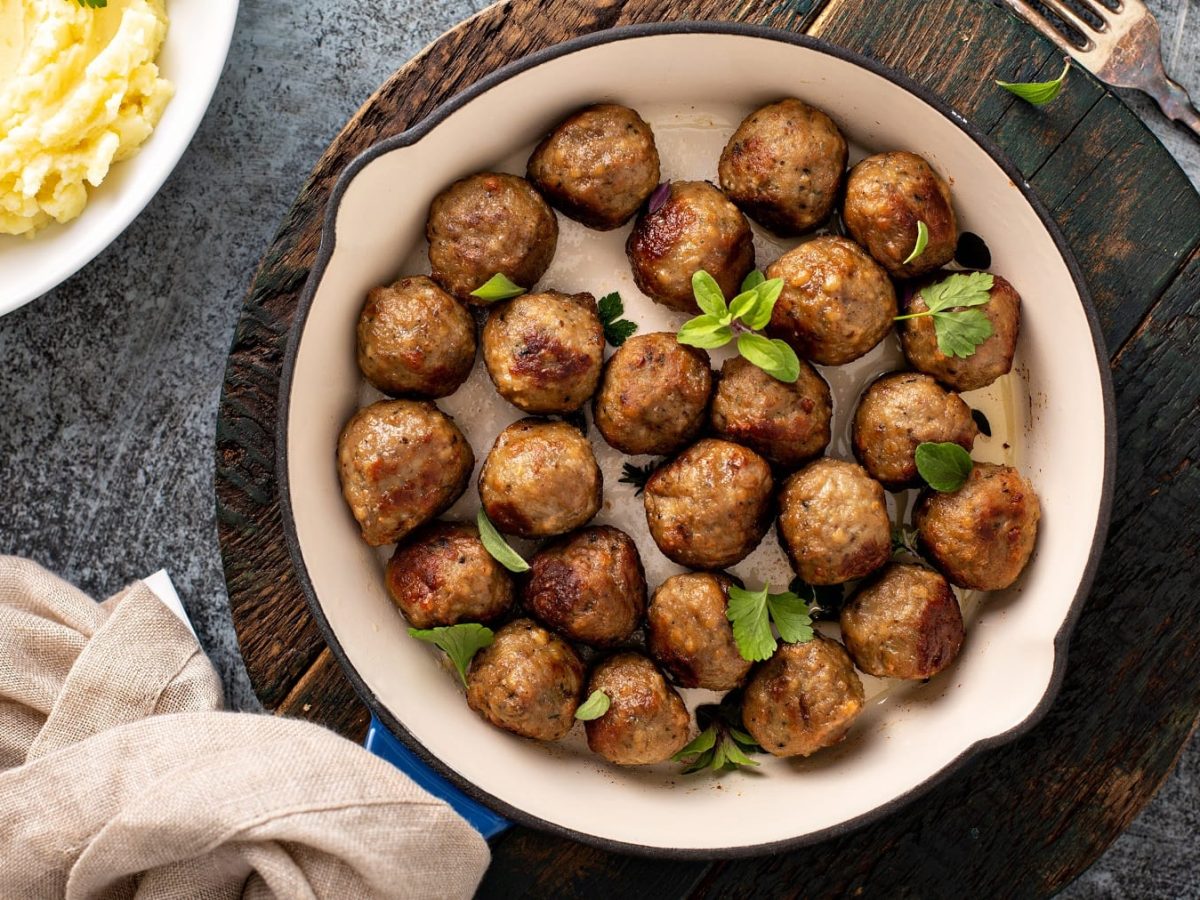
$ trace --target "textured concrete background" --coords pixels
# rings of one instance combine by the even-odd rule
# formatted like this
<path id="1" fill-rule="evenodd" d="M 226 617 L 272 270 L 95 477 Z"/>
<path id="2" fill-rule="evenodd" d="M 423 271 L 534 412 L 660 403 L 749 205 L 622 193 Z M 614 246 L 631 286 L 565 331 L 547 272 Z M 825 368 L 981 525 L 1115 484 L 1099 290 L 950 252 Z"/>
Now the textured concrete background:
<path id="1" fill-rule="evenodd" d="M 170 570 L 201 638 L 224 678 L 231 706 L 257 709 L 240 661 L 228 611 L 213 521 L 212 459 L 216 412 L 225 358 L 243 294 L 259 258 L 313 163 L 350 115 L 387 75 L 452 24 L 486 5 L 484 0 L 412 0 L 293 4 L 244 0 L 222 85 L 193 145 L 165 187 L 144 213 L 104 255 L 51 294 L 0 321 L 0 552 L 30 556 L 101 598 L 163 565 Z M 1200 897 L 1200 811 L 1200 743 L 1193 742 L 1172 778 L 1125 835 L 1064 897 Z M 1162 22 L 1168 68 L 1200 98 L 1200 0 L 1150 0 Z M 1152 105 L 1137 98 L 1135 106 L 1200 187 L 1200 143 L 1165 123 Z"/>

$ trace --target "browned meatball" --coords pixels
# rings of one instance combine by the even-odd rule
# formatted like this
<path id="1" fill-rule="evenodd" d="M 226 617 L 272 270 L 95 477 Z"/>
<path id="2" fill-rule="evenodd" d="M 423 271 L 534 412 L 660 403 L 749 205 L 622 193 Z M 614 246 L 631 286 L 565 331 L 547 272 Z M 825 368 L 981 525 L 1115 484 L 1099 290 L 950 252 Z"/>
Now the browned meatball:
<path id="1" fill-rule="evenodd" d="M 794 468 L 824 452 L 831 439 L 832 400 L 828 384 L 811 366 L 801 360 L 798 380 L 791 384 L 779 381 L 740 356 L 726 361 L 722 367 L 711 411 L 712 428 L 718 435 L 749 447 L 782 468 Z"/>
<path id="2" fill-rule="evenodd" d="M 992 335 L 976 347 L 973 354 L 965 358 L 947 356 L 939 350 L 933 318 L 928 316 L 904 320 L 901 324 L 901 341 L 906 356 L 913 367 L 936 378 L 955 390 L 968 391 L 985 387 L 1011 370 L 1019 334 L 1021 298 L 1011 284 L 1001 277 L 994 276 L 989 302 L 975 308 L 987 315 L 992 327 Z M 906 303 L 905 314 L 925 311 L 927 307 L 919 291 L 914 291 Z"/>
<path id="3" fill-rule="evenodd" d="M 864 706 L 864 688 L 848 655 L 839 643 L 818 634 L 810 642 L 795 644 L 783 643 L 771 658 L 756 668 L 745 691 L 743 703 L 743 721 L 746 729 L 767 752 L 779 757 L 807 756 L 841 741 Z"/>
<path id="4" fill-rule="evenodd" d="M 594 297 L 587 293 L 568 295 L 553 290 L 542 293 L 526 294 L 496 306 L 490 312 L 482 334 L 484 363 L 500 395 L 525 412 L 546 414 L 571 412 L 579 408 L 595 391 L 600 376 L 605 340 Z"/>
<path id="5" fill-rule="evenodd" d="M 647 588 L 642 564 L 635 542 L 621 530 L 608 526 L 592 526 L 578 531 L 543 548 L 531 561 L 531 568 L 522 590 L 525 608 L 544 623 L 570 639 L 597 646 L 611 646 L 628 638 L 637 627 L 645 609 Z"/>
<path id="6" fill-rule="evenodd" d="M 638 288 L 654 301 L 683 312 L 699 312 L 692 290 L 692 275 L 699 270 L 705 270 L 714 278 L 728 299 L 736 295 L 744 278 L 754 267 L 754 251 L 751 229 L 744 215 L 711 183 L 700 181 L 671 182 L 667 201 L 653 213 L 648 211 L 639 217 L 627 241 L 626 250 Z"/>
<path id="7" fill-rule="evenodd" d="M 397 548 L 386 566 L 386 583 L 389 594 L 408 622 L 416 628 L 424 629 L 466 622 L 490 623 L 504 615 L 512 605 L 515 592 L 510 574 L 485 550 L 475 525 L 459 522 L 436 522 L 425 526 Z"/>
<path id="8" fill-rule="evenodd" d="M 625 652 L 602 661 L 592 672 L 586 692 L 603 691 L 611 701 L 609 709 L 599 718 L 586 722 L 585 726 L 589 748 L 617 765 L 640 765 L 664 762 L 688 743 L 690 716 L 680 696 L 665 680 L 653 662 L 638 653 Z"/>
<path id="9" fill-rule="evenodd" d="M 536 148 L 528 163 L 527 177 L 555 207 L 569 217 L 595 229 L 610 230 L 626 224 L 659 183 L 659 157 L 651 129 L 635 110 L 615 104 L 599 104 L 579 111 L 562 122 Z"/>
<path id="10" fill-rule="evenodd" d="M 752 665 L 740 655 L 726 613 L 729 587 L 736 582 L 722 573 L 686 573 L 669 577 L 655 592 L 647 613 L 649 652 L 682 687 L 721 691 L 730 690 L 742 685 Z"/>
<path id="11" fill-rule="evenodd" d="M 528 538 L 560 535 L 586 524 L 599 510 L 602 498 L 602 476 L 588 440 L 578 429 L 564 422 L 526 418 L 510 425 L 498 436 L 484 463 L 479 478 L 479 490 L 482 504 L 488 516 L 499 530 Z"/>
<path id="12" fill-rule="evenodd" d="M 768 334 L 785 341 L 803 358 L 825 365 L 840 365 L 861 357 L 882 341 L 891 332 L 897 309 L 895 289 L 886 272 L 851 240 L 831 235 L 813 238 L 789 251 L 768 267 L 766 277 L 783 279 L 784 285 L 767 327 Z"/>
<path id="13" fill-rule="evenodd" d="M 498 631 L 492 644 L 477 653 L 467 671 L 467 704 L 493 725 L 522 736 L 549 741 L 561 739 L 572 729 L 584 679 L 584 664 L 567 642 L 528 619 L 517 619 Z"/>
<path id="14" fill-rule="evenodd" d="M 358 411 L 347 423 L 339 437 L 338 464 L 343 494 L 362 530 L 362 538 L 373 547 L 400 541 L 421 525 L 448 509 L 465 490 L 475 461 L 471 447 L 452 419 L 430 402 L 395 400 L 378 402 Z"/>
<path id="15" fill-rule="evenodd" d="M 360 369 L 369 382 L 381 391 L 393 396 L 406 395 L 434 398 L 450 395 L 466 380 L 473 366 L 476 349 L 475 323 L 467 309 L 426 276 L 401 278 L 390 286 L 373 288 L 369 293 L 357 325 L 357 355 Z"/>
<path id="16" fill-rule="evenodd" d="M 435 197 L 431 204 L 426 229 L 433 279 L 446 290 L 465 301 L 479 303 L 470 293 L 499 272 L 520 286 L 531 289 L 548 267 L 555 252 L 558 233 L 557 221 L 552 210 L 528 182 L 515 175 L 487 172 L 470 176 L 454 183 Z"/>
<path id="17" fill-rule="evenodd" d="M 1040 503 L 1032 484 L 1013 467 L 976 462 L 970 476 L 958 492 L 943 493 L 930 490 L 921 495 L 914 516 L 921 544 L 931 559 L 953 584 L 966 588 L 987 591 L 1004 589 L 1012 584 L 1022 572 L 1033 552 L 1040 515 Z"/>
<path id="18" fill-rule="evenodd" d="M 891 532 L 883 487 L 856 464 L 824 457 L 808 465 L 786 480 L 780 499 L 779 529 L 783 544 L 796 571 L 805 582 L 816 585 L 837 584 L 867 575 L 887 562 L 891 554 Z"/>
<path id="19" fill-rule="evenodd" d="M 949 185 L 917 154 L 899 151 L 874 155 L 863 160 L 852 169 L 847 181 L 843 218 L 848 231 L 895 278 L 911 278 L 936 269 L 950 261 L 956 250 L 958 234 Z M 906 264 L 917 243 L 918 221 L 923 221 L 928 228 L 928 243 L 920 256 Z"/>
<path id="20" fill-rule="evenodd" d="M 644 501 L 649 530 L 658 547 L 667 557 L 681 565 L 702 569 L 718 569 L 740 562 L 759 544 L 769 525 L 772 509 L 773 480 L 768 462 L 752 450 L 724 440 L 703 439 L 654 473 L 645 484 Z"/>
<path id="21" fill-rule="evenodd" d="M 970 452 L 978 432 L 969 407 L 957 394 L 945 391 L 932 377 L 917 373 L 904 372 L 883 375 L 870 385 L 861 398 L 853 423 L 853 442 L 855 455 L 871 476 L 891 490 L 899 490 L 917 485 L 919 478 L 915 461 L 916 446 L 924 442 L 954 442 Z"/>
<path id="22" fill-rule="evenodd" d="M 725 147 L 719 162 L 719 178 L 722 189 L 746 214 L 779 234 L 790 235 L 809 230 L 829 217 L 838 195 L 847 160 L 847 143 L 834 123 L 825 113 L 793 97 L 760 107 L 743 120 Z"/>
<path id="23" fill-rule="evenodd" d="M 659 332 L 632 336 L 618 349 L 605 365 L 602 382 L 593 407 L 595 425 L 608 443 L 624 453 L 665 455 L 678 451 L 693 439 L 703 426 L 713 381 L 708 354 L 703 350 L 679 344 L 674 334 Z"/>
<path id="24" fill-rule="evenodd" d="M 840 620 L 842 636 L 848 652 L 860 669 L 874 676 L 918 680 L 928 679 L 944 669 L 956 658 L 964 637 L 963 621 L 957 599 L 943 576 L 925 566 L 891 563 L 858 592 L 842 609 Z"/>

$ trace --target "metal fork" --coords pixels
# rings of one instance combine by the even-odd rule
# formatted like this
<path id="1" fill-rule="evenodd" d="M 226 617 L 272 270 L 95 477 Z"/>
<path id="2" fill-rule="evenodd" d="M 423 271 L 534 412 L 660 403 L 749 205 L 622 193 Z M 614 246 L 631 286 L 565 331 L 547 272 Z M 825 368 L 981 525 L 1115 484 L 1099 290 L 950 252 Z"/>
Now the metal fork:
<path id="1" fill-rule="evenodd" d="M 1068 53 L 1084 67 L 1110 86 L 1138 89 L 1152 97 L 1168 117 L 1184 125 L 1200 136 L 1200 112 L 1194 107 L 1186 90 L 1167 75 L 1162 64 L 1160 30 L 1157 21 L 1141 0 L 1108 0 L 1117 10 L 1110 9 L 1102 0 L 1074 0 L 1095 16 L 1100 24 L 1091 23 L 1063 0 L 1039 0 L 1050 10 L 1082 36 L 1084 43 L 1080 45 L 1049 19 L 1029 0 L 1001 0 L 1005 5 Z"/>

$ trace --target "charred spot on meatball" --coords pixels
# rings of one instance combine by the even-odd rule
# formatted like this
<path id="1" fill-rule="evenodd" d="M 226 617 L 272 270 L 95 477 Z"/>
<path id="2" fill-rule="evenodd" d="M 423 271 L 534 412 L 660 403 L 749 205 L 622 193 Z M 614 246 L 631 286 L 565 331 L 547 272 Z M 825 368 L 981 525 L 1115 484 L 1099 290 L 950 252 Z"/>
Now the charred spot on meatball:
<path id="1" fill-rule="evenodd" d="M 482 333 L 483 356 L 489 375 L 501 396 L 525 412 L 543 414 L 572 412 L 584 404 L 594 393 L 600 376 L 605 340 L 594 297 L 587 293 L 568 295 L 553 290 L 542 293 L 526 294 L 492 307 Z"/>
<path id="2" fill-rule="evenodd" d="M 452 419 L 428 401 L 392 400 L 378 402 L 358 411 L 348 422 L 339 437 L 338 464 L 343 494 L 369 545 L 380 546 L 400 541 L 419 526 L 435 518 L 451 506 L 465 490 L 474 464 L 473 450 Z"/>
<path id="3" fill-rule="evenodd" d="M 642 563 L 635 543 L 626 533 L 609 526 L 592 526 L 573 533 L 543 548 L 533 558 L 522 589 L 523 606 L 535 617 L 569 639 L 595 646 L 613 646 L 627 639 L 637 627 L 645 610 L 647 589 Z"/>
<path id="4" fill-rule="evenodd" d="M 374 387 L 389 395 L 435 398 L 450 395 L 467 379 L 474 362 L 476 347 L 475 323 L 467 308 L 425 276 L 401 278 L 390 286 L 373 288 L 369 293 L 357 325 L 357 357 L 361 372 Z"/>
<path id="5" fill-rule="evenodd" d="M 866 692 L 849 656 L 840 644 L 819 634 L 806 643 L 782 643 L 773 656 L 755 669 L 745 690 L 743 702 L 743 722 L 747 730 L 766 752 L 779 757 L 806 756 L 841 742 L 864 706 Z"/>
<path id="6" fill-rule="evenodd" d="M 769 464 L 754 451 L 728 441 L 709 438 L 699 441 L 668 464 L 658 469 L 647 481 L 643 497 L 649 530 L 659 549 L 671 560 L 685 566 L 701 569 L 719 569 L 740 562 L 759 544 L 769 525 L 772 512 L 773 480 Z"/>
<path id="7" fill-rule="evenodd" d="M 828 219 L 838 197 L 847 160 L 847 144 L 834 122 L 822 111 L 793 97 L 760 107 L 744 119 L 725 147 L 719 162 L 719 179 L 722 189 L 747 215 L 780 235 L 794 235 L 808 230 Z"/>
<path id="8" fill-rule="evenodd" d="M 601 384 L 594 402 L 593 417 L 598 430 L 610 445 L 623 453 L 665 455 L 676 452 L 693 440 L 703 426 L 713 383 L 708 354 L 703 350 L 679 344 L 674 334 L 659 332 L 632 336 L 618 349 L 605 365 Z"/>
<path id="9" fill-rule="evenodd" d="M 685 573 L 670 577 L 655 591 L 647 613 L 647 645 L 651 655 L 682 687 L 724 691 L 732 690 L 744 683 L 752 664 L 742 657 L 735 642 L 731 624 L 726 615 L 729 587 L 737 582 L 723 573 Z"/>
<path id="10" fill-rule="evenodd" d="M 431 203 L 426 230 L 433 279 L 444 289 L 465 302 L 480 303 L 471 293 L 497 274 L 502 274 L 518 285 L 530 289 L 548 269 L 556 248 L 558 228 L 554 213 L 533 187 L 520 176 L 486 172 L 462 178 L 438 194 Z"/>
<path id="11" fill-rule="evenodd" d="M 599 510 L 602 498 L 602 477 L 588 440 L 577 428 L 565 422 L 525 418 L 505 428 L 497 438 L 483 465 L 479 478 L 479 491 L 483 507 L 494 525 L 501 531 L 527 538 L 556 536 L 585 525 Z"/>
<path id="12" fill-rule="evenodd" d="M 599 664 L 590 676 L 586 692 L 603 691 L 611 701 L 608 710 L 598 718 L 584 723 L 590 749 L 616 765 L 644 765 L 666 761 L 687 744 L 690 726 L 690 716 L 679 694 L 668 684 L 653 662 L 638 653 L 626 652 L 610 657 Z"/>
<path id="13" fill-rule="evenodd" d="M 933 377 L 954 390 L 968 391 L 986 387 L 1011 370 L 1020 330 L 1020 296 L 1009 282 L 1000 276 L 994 276 L 988 302 L 973 308 L 982 312 L 991 324 L 992 334 L 976 347 L 971 355 L 964 358 L 944 355 L 939 348 L 933 318 L 927 315 L 901 321 L 901 342 L 906 358 L 914 368 Z M 917 289 L 907 296 L 904 313 L 909 314 L 926 311 L 928 307 Z"/>
<path id="14" fill-rule="evenodd" d="M 824 365 L 841 365 L 863 356 L 891 333 L 897 310 L 895 289 L 886 272 L 855 243 L 845 238 L 829 235 L 812 239 L 787 252 L 767 268 L 766 277 L 783 279 L 783 289 L 773 309 L 767 333 L 788 343 L 800 357 Z"/>
<path id="15" fill-rule="evenodd" d="M 568 643 L 529 619 L 518 619 L 498 630 L 492 644 L 475 655 L 467 674 L 467 704 L 493 725 L 521 736 L 546 741 L 560 740 L 571 730 L 580 700 L 584 677 L 584 664 Z"/>
<path id="16" fill-rule="evenodd" d="M 1040 503 L 1032 484 L 1013 467 L 976 462 L 968 479 L 959 490 L 948 493 L 927 490 L 918 502 L 914 515 L 921 547 L 950 582 L 960 587 L 984 591 L 1002 590 L 1013 584 L 1024 569 L 1034 549 L 1040 517 Z"/>
<path id="17" fill-rule="evenodd" d="M 538 145 L 528 162 L 527 177 L 552 205 L 569 217 L 599 231 L 615 229 L 630 220 L 659 183 L 660 161 L 651 129 L 635 110 L 615 104 L 597 104 L 575 113 L 562 122 Z"/>
<path id="18" fill-rule="evenodd" d="M 842 635 L 847 650 L 860 670 L 875 676 L 915 680 L 931 678 L 947 667 L 956 658 L 964 638 L 963 620 L 957 599 L 945 578 L 931 569 L 918 565 L 891 563 L 863 586 L 843 608 L 840 619 Z"/>
<path id="19" fill-rule="evenodd" d="M 409 624 L 420 630 L 466 622 L 490 623 L 502 618 L 512 605 L 515 592 L 512 580 L 508 573 L 485 549 L 475 525 L 461 522 L 435 522 L 421 528 L 396 548 L 386 567 L 386 585 L 390 596 Z"/>
<path id="20" fill-rule="evenodd" d="M 711 424 L 714 432 L 722 437 L 749 447 L 782 469 L 792 469 L 823 453 L 831 439 L 832 400 L 829 386 L 814 368 L 801 360 L 798 379 L 791 384 L 780 381 L 740 356 L 723 363 L 711 410 Z"/>
<path id="21" fill-rule="evenodd" d="M 804 467 L 786 481 L 780 497 L 779 533 L 784 547 L 798 575 L 811 585 L 837 584 L 864 576 L 884 565 L 891 556 L 891 525 L 888 517 L 883 487 L 856 464 L 824 457 Z"/>
<path id="22" fill-rule="evenodd" d="M 897 151 L 867 157 L 852 169 L 847 180 L 843 219 L 849 234 L 860 244 L 895 278 L 913 278 L 936 269 L 953 259 L 958 239 L 957 224 L 952 204 L 950 187 L 920 155 Z M 918 222 L 924 222 L 928 231 L 928 239 L 924 252 L 906 264 L 917 243 Z"/>
<path id="23" fill-rule="evenodd" d="M 668 199 L 657 210 L 644 212 L 637 220 L 625 246 L 637 287 L 655 302 L 683 312 L 700 312 L 693 294 L 692 277 L 697 270 L 708 271 L 729 299 L 736 295 L 744 278 L 754 267 L 754 249 L 751 229 L 744 215 L 718 188 L 705 181 L 671 182 Z"/>
<path id="24" fill-rule="evenodd" d="M 969 406 L 956 394 L 945 390 L 930 376 L 918 373 L 904 372 L 883 375 L 871 384 L 862 396 L 853 421 L 853 444 L 855 456 L 871 476 L 890 490 L 900 490 L 915 486 L 920 482 L 914 454 L 917 446 L 925 442 L 953 442 L 970 452 L 979 431 Z"/>

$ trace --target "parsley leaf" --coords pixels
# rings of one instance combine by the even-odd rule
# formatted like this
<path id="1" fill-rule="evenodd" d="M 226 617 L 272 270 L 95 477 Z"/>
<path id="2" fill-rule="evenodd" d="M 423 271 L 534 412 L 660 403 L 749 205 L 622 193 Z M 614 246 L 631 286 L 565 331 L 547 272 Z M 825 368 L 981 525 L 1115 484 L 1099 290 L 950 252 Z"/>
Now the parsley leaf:
<path id="1" fill-rule="evenodd" d="M 767 604 L 771 618 L 775 624 L 782 640 L 788 643 L 805 643 L 813 640 L 814 634 L 808 605 L 796 595 L 790 592 L 776 595 L 768 595 Z"/>
<path id="2" fill-rule="evenodd" d="M 918 219 L 917 226 L 917 235 L 913 249 L 909 256 L 901 264 L 906 265 L 912 262 L 921 256 L 927 247 L 929 236 L 928 227 L 924 221 Z"/>
<path id="3" fill-rule="evenodd" d="M 492 644 L 495 635 L 491 629 L 477 623 L 462 623 L 451 626 L 445 626 L 422 630 L 410 627 L 408 631 L 409 635 L 419 640 L 434 644 L 447 653 L 457 670 L 464 685 L 467 684 L 466 672 L 471 660 L 478 651 Z"/>
<path id="4" fill-rule="evenodd" d="M 477 514 L 476 521 L 481 541 L 488 552 L 494 559 L 511 572 L 516 573 L 521 573 L 529 570 L 530 566 L 505 540 L 490 520 L 482 506 Z"/>
<path id="5" fill-rule="evenodd" d="M 918 292 L 927 309 L 895 317 L 897 322 L 932 315 L 939 349 L 944 355 L 965 358 L 973 355 L 976 347 L 992 335 L 993 329 L 990 320 L 981 310 L 972 308 L 988 303 L 994 282 L 993 276 L 987 273 L 953 274 L 941 281 L 923 288 Z"/>
<path id="6" fill-rule="evenodd" d="M 638 330 L 637 323 L 619 318 L 625 313 L 622 298 L 618 292 L 612 292 L 602 297 L 598 303 L 598 312 L 607 342 L 614 347 L 619 347 Z"/>
<path id="7" fill-rule="evenodd" d="M 586 701 L 577 708 L 575 718 L 581 721 L 591 721 L 604 715 L 611 706 L 611 698 L 601 690 L 595 690 L 589 696 Z"/>
<path id="8" fill-rule="evenodd" d="M 940 313 L 935 315 L 934 320 L 939 350 L 946 356 L 965 358 L 974 354 L 976 347 L 992 335 L 993 331 L 990 319 L 979 309 L 968 309 L 952 313 Z"/>
<path id="9" fill-rule="evenodd" d="M 1060 93 L 1065 83 L 1065 79 L 1070 68 L 1070 59 L 1065 57 L 1063 71 L 1057 78 L 1042 82 L 1021 82 L 1015 83 L 996 80 L 996 84 L 1020 98 L 1036 106 L 1041 106 L 1055 99 Z"/>
<path id="10" fill-rule="evenodd" d="M 915 453 L 916 466 L 921 477 L 931 487 L 940 492 L 953 492 L 959 489 L 971 474 L 973 463 L 969 454 L 964 448 L 954 442 L 924 442 L 917 445 Z"/>
<path id="11" fill-rule="evenodd" d="M 94 8 L 107 8 L 107 0 L 77 0 L 78 4 L 83 7 Z"/>
<path id="12" fill-rule="evenodd" d="M 789 643 L 805 643 L 813 638 L 812 622 L 807 604 L 793 593 L 770 594 L 768 585 L 757 591 L 750 591 L 731 584 L 726 614 L 731 623 L 739 654 L 748 661 L 761 661 L 771 657 L 778 645 L 771 627 L 773 621 L 783 640 Z"/>
<path id="13" fill-rule="evenodd" d="M 737 344 L 739 354 L 753 364 L 781 382 L 793 383 L 799 378 L 800 364 L 795 352 L 784 340 L 772 339 L 750 332 L 739 334 Z"/>
<path id="14" fill-rule="evenodd" d="M 741 691 L 732 691 L 724 697 L 719 705 L 708 704 L 697 707 L 696 716 L 702 731 L 697 737 L 671 758 L 676 761 L 685 763 L 683 774 L 690 774 L 707 769 L 717 773 L 745 766 L 759 766 L 758 762 L 750 758 L 748 754 L 759 753 L 762 749 L 751 736 L 741 730 Z"/>
<path id="15" fill-rule="evenodd" d="M 659 466 L 658 462 L 652 462 L 640 467 L 626 461 L 622 468 L 622 476 L 618 479 L 619 483 L 629 484 L 635 487 L 635 497 L 642 494 L 649 478 Z"/>
<path id="16" fill-rule="evenodd" d="M 514 298 L 526 293 L 526 289 L 514 283 L 502 273 L 496 273 L 482 285 L 470 292 L 470 295 L 488 303 Z"/>

